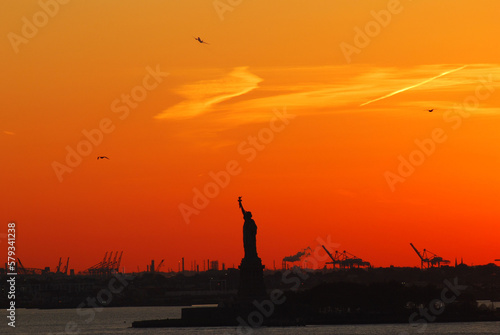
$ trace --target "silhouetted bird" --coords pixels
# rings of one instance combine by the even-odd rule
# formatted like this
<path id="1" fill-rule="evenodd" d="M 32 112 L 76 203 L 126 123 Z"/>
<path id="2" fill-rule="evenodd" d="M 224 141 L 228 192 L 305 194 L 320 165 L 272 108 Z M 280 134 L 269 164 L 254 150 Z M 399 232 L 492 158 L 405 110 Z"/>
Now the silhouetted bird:
<path id="1" fill-rule="evenodd" d="M 196 41 L 197 40 L 199 43 L 204 44 L 202 43 L 207 44 L 208 44 L 208 43 L 204 41 L 199 37 L 194 37 Z"/>
<path id="2" fill-rule="evenodd" d="M 427 109 L 428 112 L 433 112 L 435 110 L 433 109 Z"/>
<path id="3" fill-rule="evenodd" d="M 102 159 L 108 159 L 108 160 L 110 159 L 106 156 L 99 156 L 98 155 L 97 160 Z"/>

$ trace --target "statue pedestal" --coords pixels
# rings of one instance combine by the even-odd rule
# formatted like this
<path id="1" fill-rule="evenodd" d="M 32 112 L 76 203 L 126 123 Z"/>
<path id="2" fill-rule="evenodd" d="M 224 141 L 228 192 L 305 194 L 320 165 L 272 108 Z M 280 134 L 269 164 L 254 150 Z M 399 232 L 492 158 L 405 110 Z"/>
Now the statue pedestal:
<path id="1" fill-rule="evenodd" d="M 264 267 L 259 256 L 254 258 L 243 258 L 239 267 L 240 271 L 240 277 L 238 293 L 238 300 L 252 300 L 261 298 L 266 297 L 266 289 L 264 284 L 263 275 L 263 271 Z"/>

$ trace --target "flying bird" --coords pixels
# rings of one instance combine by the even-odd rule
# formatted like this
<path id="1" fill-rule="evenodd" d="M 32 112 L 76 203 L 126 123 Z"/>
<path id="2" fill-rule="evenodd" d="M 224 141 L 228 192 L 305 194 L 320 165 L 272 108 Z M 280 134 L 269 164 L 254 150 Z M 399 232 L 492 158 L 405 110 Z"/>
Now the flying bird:
<path id="1" fill-rule="evenodd" d="M 428 112 L 433 112 L 435 110 L 433 109 L 427 109 Z"/>
<path id="2" fill-rule="evenodd" d="M 199 37 L 195 37 L 193 38 L 199 42 L 199 43 L 204 44 L 202 43 L 207 44 L 208 44 L 208 43 L 204 41 Z"/>
<path id="3" fill-rule="evenodd" d="M 108 159 L 108 160 L 110 159 L 106 156 L 99 156 L 98 155 L 97 160 L 102 159 Z"/>

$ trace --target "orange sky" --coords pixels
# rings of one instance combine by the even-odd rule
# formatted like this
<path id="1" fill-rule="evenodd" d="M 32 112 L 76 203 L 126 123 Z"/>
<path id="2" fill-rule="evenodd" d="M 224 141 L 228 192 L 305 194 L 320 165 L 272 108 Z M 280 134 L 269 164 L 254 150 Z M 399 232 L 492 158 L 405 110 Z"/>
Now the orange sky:
<path id="1" fill-rule="evenodd" d="M 500 121 L 500 51 L 494 38 L 500 34 L 495 1 L 466 2 L 448 1 L 260 1 L 201 1 L 70 1 L 65 5 L 49 0 L 39 1 L 3 2 L 0 6 L 2 108 L 0 114 L 0 146 L 3 159 L 0 168 L 0 242 L 4 251 L 7 222 L 17 221 L 17 254 L 26 267 L 55 267 L 60 257 L 71 257 L 70 267 L 80 271 L 99 262 L 107 251 L 124 250 L 122 265 L 129 271 L 143 269 L 151 259 L 165 259 L 166 267 L 176 268 L 182 256 L 188 269 L 192 261 L 213 260 L 237 266 L 243 256 L 242 217 L 236 198 L 242 195 L 245 208 L 251 211 L 258 226 L 257 248 L 266 267 L 307 247 L 317 248 L 317 237 L 337 243 L 339 251 L 346 250 L 378 266 L 418 266 L 420 262 L 408 243 L 426 248 L 451 261 L 462 256 L 467 264 L 486 264 L 500 257 L 498 246 L 500 212 L 498 208 Z M 225 186 L 213 190 L 213 174 L 229 169 L 233 173 Z M 195 190 L 207 190 L 214 196 L 197 208 L 193 201 Z M 87 155 L 67 163 L 68 150 L 79 150 Z M 401 159 L 415 163 L 410 172 L 401 167 Z M 83 132 L 94 134 L 92 145 Z M 181 214 L 189 206 L 195 214 Z M 198 35 L 209 45 L 194 41 Z M 95 160 L 105 154 L 111 160 Z"/>

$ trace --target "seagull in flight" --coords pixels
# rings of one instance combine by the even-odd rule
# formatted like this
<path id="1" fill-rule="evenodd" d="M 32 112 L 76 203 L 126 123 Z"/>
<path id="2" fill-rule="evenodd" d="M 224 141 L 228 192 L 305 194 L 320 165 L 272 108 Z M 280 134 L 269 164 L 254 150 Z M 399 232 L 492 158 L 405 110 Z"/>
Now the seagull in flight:
<path id="1" fill-rule="evenodd" d="M 204 44 L 202 43 L 207 44 L 208 44 L 208 43 L 204 41 L 199 37 L 195 37 L 193 38 L 199 42 L 199 43 Z"/>
<path id="2" fill-rule="evenodd" d="M 433 112 L 435 110 L 433 109 L 427 109 L 428 112 Z"/>
<path id="3" fill-rule="evenodd" d="M 106 156 L 99 156 L 98 155 L 97 160 L 102 159 L 108 159 L 108 160 L 110 159 Z"/>

